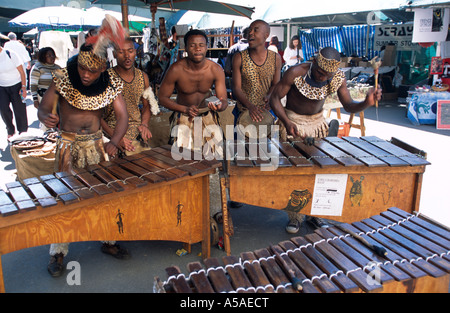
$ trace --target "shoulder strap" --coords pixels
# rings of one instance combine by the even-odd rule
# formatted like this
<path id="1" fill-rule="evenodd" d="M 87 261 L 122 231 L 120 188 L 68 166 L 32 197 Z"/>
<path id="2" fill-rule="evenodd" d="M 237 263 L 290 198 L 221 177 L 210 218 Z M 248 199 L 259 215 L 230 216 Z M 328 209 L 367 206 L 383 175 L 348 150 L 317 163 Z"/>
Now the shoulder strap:
<path id="1" fill-rule="evenodd" d="M 10 51 L 5 49 L 5 51 L 9 58 L 11 59 L 11 56 Z"/>

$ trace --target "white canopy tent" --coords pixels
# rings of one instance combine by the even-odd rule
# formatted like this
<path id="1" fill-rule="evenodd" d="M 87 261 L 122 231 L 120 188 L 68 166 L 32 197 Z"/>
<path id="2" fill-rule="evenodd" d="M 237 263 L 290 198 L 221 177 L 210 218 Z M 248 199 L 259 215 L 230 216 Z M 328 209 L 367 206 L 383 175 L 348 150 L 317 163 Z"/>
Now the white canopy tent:
<path id="1" fill-rule="evenodd" d="M 201 29 L 209 29 L 225 27 L 230 27 L 234 21 L 234 26 L 246 26 L 250 24 L 251 20 L 245 17 L 232 16 L 228 15 L 221 14 L 207 13 L 195 11 L 188 11 L 181 17 L 177 24 L 178 25 L 186 25 L 190 27 Z"/>

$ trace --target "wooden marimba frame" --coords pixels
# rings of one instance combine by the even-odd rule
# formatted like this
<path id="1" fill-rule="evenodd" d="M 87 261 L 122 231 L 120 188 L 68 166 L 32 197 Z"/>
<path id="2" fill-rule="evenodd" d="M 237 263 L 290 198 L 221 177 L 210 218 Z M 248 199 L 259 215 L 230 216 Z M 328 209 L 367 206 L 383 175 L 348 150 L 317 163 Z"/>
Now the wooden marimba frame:
<path id="1" fill-rule="evenodd" d="M 312 233 L 302 237 L 295 237 L 264 249 L 241 253 L 239 257 L 233 256 L 224 256 L 221 263 L 216 257 L 203 260 L 204 266 L 199 262 L 188 263 L 189 275 L 184 275 L 176 265 L 166 268 L 168 279 L 163 282 L 155 276 L 157 292 L 196 293 L 247 293 L 271 293 L 275 292 L 284 293 L 300 292 L 307 293 L 333 293 L 346 292 L 427 293 L 438 292 L 447 293 L 450 281 L 450 230 L 431 221 L 426 217 L 410 214 L 397 208 L 391 208 L 380 214 L 354 223 L 317 229 Z M 378 255 L 367 245 L 362 243 L 358 235 L 372 245 L 384 248 L 388 253 L 382 256 Z M 296 280 L 300 282 L 300 288 L 294 288 Z"/>
<path id="2" fill-rule="evenodd" d="M 286 211 L 292 200 L 303 207 L 296 207 L 303 214 L 311 216 L 316 174 L 348 174 L 341 215 L 313 215 L 319 217 L 331 219 L 340 222 L 354 222 L 379 213 L 390 207 L 398 207 L 410 213 L 419 209 L 420 196 L 423 173 L 426 165 L 431 164 L 425 159 L 426 153 L 394 138 L 389 142 L 373 136 L 360 137 L 329 137 L 322 139 L 316 139 L 314 145 L 307 145 L 301 141 L 281 142 L 268 140 L 263 142 L 270 150 L 270 154 L 263 155 L 265 150 L 254 149 L 259 155 L 252 155 L 252 142 L 234 141 L 227 142 L 228 155 L 227 174 L 222 184 L 228 187 L 231 200 L 247 204 Z M 231 253 L 229 239 L 233 232 L 228 220 L 228 211 L 225 203 L 224 214 L 224 243 L 228 256 Z M 271 163 L 274 155 L 278 158 L 276 166 Z"/>
<path id="3" fill-rule="evenodd" d="M 91 166 L 84 170 L 77 169 L 71 174 L 62 172 L 23 180 L 23 184 L 17 181 L 7 184 L 7 191 L 0 190 L 0 255 L 26 248 L 54 243 L 106 240 L 126 241 L 131 240 L 163 240 L 183 242 L 190 252 L 190 244 L 202 242 L 202 257 L 208 257 L 210 253 L 209 175 L 215 172 L 223 163 L 217 161 L 173 159 L 170 146 L 164 146 L 120 159 Z M 2 266 L 0 261 L 0 291 L 4 291 Z"/>

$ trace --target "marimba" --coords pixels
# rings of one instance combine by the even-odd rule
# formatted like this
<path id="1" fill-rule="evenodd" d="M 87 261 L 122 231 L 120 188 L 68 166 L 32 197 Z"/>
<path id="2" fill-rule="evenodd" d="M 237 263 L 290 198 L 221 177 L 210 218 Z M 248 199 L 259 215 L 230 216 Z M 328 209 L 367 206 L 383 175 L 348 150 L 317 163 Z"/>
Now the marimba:
<path id="1" fill-rule="evenodd" d="M 183 274 L 178 267 L 173 266 L 166 268 L 168 279 L 162 283 L 158 277 L 155 278 L 158 292 L 188 293 L 193 292 L 205 293 L 264 292 L 270 293 L 277 292 L 329 293 L 344 292 L 394 292 L 400 293 L 425 292 L 448 292 L 450 277 L 450 230 L 422 216 L 410 214 L 397 208 L 391 208 L 378 215 L 350 224 L 341 224 L 337 227 L 320 228 L 303 237 L 295 237 L 263 249 L 241 253 L 239 257 L 233 256 L 224 256 L 222 264 L 216 257 L 203 260 L 204 266 L 199 262 L 188 263 L 189 275 Z M 371 245 L 384 248 L 388 253 L 380 256 L 371 249 Z M 363 238 L 369 245 L 363 244 L 358 237 Z"/>
<path id="2" fill-rule="evenodd" d="M 425 159 L 426 153 L 394 138 L 389 142 L 374 136 L 364 137 L 329 137 L 322 139 L 316 139 L 314 145 L 307 145 L 301 141 L 281 142 L 274 140 L 255 142 L 233 141 L 227 142 L 228 163 L 227 168 L 230 200 L 262 207 L 298 212 L 303 214 L 326 218 L 341 222 L 353 222 L 377 214 L 391 206 L 398 207 L 408 212 L 418 211 L 423 173 L 426 165 L 431 164 Z M 230 254 L 227 244 L 232 230 L 224 228 L 225 250 Z M 339 189 L 334 185 L 337 180 Z"/>
<path id="3" fill-rule="evenodd" d="M 74 173 L 57 173 L 23 180 L 23 184 L 19 182 L 7 183 L 7 191 L 0 190 L 0 253 L 4 254 L 21 249 L 53 243 L 106 240 L 165 240 L 182 242 L 188 245 L 202 241 L 202 256 L 209 257 L 210 251 L 209 174 L 213 174 L 222 162 L 174 157 L 170 146 L 163 146 L 131 156 L 90 166 L 85 170 L 74 169 Z M 2 270 L 0 262 L 0 290 L 4 291 Z"/>

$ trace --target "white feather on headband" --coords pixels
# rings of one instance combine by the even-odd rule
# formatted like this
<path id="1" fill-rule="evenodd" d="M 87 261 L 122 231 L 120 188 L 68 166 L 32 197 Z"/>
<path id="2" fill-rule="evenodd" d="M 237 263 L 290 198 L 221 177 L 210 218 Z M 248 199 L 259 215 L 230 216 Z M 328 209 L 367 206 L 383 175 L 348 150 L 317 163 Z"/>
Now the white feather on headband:
<path id="1" fill-rule="evenodd" d="M 105 17 L 98 31 L 97 35 L 86 38 L 86 44 L 93 44 L 93 53 L 98 56 L 102 58 L 107 58 L 107 48 L 112 44 L 117 46 L 121 46 L 125 40 L 126 32 L 121 23 L 115 18 L 109 14 L 105 14 Z"/>
<path id="2" fill-rule="evenodd" d="M 144 90 L 143 95 L 142 95 L 144 99 L 148 100 L 150 104 L 150 108 L 152 115 L 156 115 L 160 112 L 158 102 L 151 87 L 148 87 L 148 88 Z"/>

